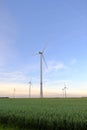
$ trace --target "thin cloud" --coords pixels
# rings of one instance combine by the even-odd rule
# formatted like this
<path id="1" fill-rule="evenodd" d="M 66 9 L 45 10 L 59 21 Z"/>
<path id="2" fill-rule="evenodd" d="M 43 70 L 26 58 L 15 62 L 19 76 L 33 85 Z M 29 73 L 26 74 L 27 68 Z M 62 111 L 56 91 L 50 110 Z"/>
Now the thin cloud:
<path id="1" fill-rule="evenodd" d="M 66 68 L 64 64 L 62 63 L 57 63 L 53 68 L 57 70 L 64 69 Z"/>
<path id="2" fill-rule="evenodd" d="M 64 64 L 64 63 L 56 61 L 50 61 L 48 64 L 48 72 L 54 71 L 63 70 L 67 68 Z"/>
<path id="3" fill-rule="evenodd" d="M 7 72 L 3 71 L 5 72 L 0 72 L 0 81 L 3 82 L 20 82 L 21 81 L 22 82 L 26 80 L 26 75 L 24 75 L 24 73 L 18 71 L 12 72 Z"/>
<path id="4" fill-rule="evenodd" d="M 73 59 L 70 61 L 70 65 L 73 65 L 77 63 L 77 59 L 73 58 L 75 59 Z"/>

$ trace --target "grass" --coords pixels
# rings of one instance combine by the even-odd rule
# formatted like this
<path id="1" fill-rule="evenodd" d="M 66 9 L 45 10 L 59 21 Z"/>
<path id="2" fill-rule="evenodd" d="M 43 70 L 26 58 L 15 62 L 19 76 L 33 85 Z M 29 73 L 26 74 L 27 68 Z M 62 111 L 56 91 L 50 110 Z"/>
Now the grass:
<path id="1" fill-rule="evenodd" d="M 8 127 L 0 126 L 0 130 L 19 130 L 14 128 Z"/>
<path id="2" fill-rule="evenodd" d="M 83 130 L 87 130 L 87 98 L 73 98 L 61 99 L 63 98 L 56 99 L 58 98 L 52 99 L 45 98 L 43 99 L 0 99 L 0 124 L 6 126 L 14 127 L 14 128 L 18 127 L 19 130 L 22 129 L 31 130 L 35 129 L 36 130 L 78 130 L 76 129 Z"/>

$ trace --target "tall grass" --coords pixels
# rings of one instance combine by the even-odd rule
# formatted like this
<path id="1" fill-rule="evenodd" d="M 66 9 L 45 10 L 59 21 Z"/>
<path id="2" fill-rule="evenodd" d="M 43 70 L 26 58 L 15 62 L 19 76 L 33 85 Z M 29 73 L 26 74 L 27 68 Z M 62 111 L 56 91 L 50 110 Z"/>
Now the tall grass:
<path id="1" fill-rule="evenodd" d="M 17 127 L 20 129 L 26 129 L 45 130 L 87 130 L 87 100 L 86 98 L 82 98 L 72 99 L 66 98 L 68 99 L 0 99 L 0 124 L 2 124 L 5 126 Z"/>

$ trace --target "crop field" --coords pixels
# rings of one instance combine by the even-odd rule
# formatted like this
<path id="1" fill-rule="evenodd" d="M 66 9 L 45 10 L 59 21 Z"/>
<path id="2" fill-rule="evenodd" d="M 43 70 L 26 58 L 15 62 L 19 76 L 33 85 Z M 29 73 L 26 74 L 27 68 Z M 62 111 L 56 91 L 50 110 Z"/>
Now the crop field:
<path id="1" fill-rule="evenodd" d="M 41 99 L 37 98 L 38 99 L 33 98 L 31 99 L 0 99 L 0 126 L 9 127 L 19 130 L 87 130 L 87 98 L 65 98 L 67 99 L 59 98 L 45 98 Z"/>
<path id="2" fill-rule="evenodd" d="M 0 130 L 18 130 L 14 128 L 13 128 L 0 126 Z"/>

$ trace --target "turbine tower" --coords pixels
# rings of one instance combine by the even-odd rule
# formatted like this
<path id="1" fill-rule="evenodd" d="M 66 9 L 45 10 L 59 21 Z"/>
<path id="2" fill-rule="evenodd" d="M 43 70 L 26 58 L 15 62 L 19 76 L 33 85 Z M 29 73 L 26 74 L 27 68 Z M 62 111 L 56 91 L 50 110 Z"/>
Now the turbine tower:
<path id="1" fill-rule="evenodd" d="M 69 89 L 65 86 L 67 85 L 64 83 L 64 87 L 65 93 L 65 99 L 67 97 L 66 94 L 66 89 Z"/>
<path id="2" fill-rule="evenodd" d="M 31 96 L 31 88 L 32 84 L 31 81 L 27 84 L 29 84 L 29 99 Z"/>
<path id="3" fill-rule="evenodd" d="M 42 70 L 42 62 L 43 60 L 45 64 L 47 68 L 48 68 L 43 54 L 46 48 L 44 48 L 43 51 L 39 51 L 38 53 L 40 56 L 40 98 L 43 98 L 43 82 L 42 78 L 43 80 L 42 75 L 43 71 Z"/>
<path id="4" fill-rule="evenodd" d="M 13 92 L 13 98 L 15 98 L 15 93 L 16 89 L 14 87 Z"/>
<path id="5" fill-rule="evenodd" d="M 63 95 L 64 98 L 64 88 L 62 89 Z"/>

